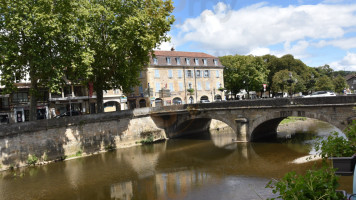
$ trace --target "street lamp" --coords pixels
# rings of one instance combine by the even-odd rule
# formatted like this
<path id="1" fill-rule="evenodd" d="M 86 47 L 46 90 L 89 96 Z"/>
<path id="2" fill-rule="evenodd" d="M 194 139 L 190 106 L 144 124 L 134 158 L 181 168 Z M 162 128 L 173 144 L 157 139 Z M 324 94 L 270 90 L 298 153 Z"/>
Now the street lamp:
<path id="1" fill-rule="evenodd" d="M 194 103 L 193 102 L 193 99 L 192 94 L 193 93 L 189 92 L 190 94 L 189 101 L 190 99 L 190 104 Z M 192 87 L 191 88 L 191 83 L 189 83 L 189 91 L 191 91 Z"/>
<path id="2" fill-rule="evenodd" d="M 289 79 L 287 81 L 290 85 L 290 97 L 292 97 L 292 85 L 294 81 L 292 78 L 294 78 L 292 76 L 292 72 L 289 72 Z"/>
<path id="3" fill-rule="evenodd" d="M 316 82 L 314 78 L 314 73 L 313 75 L 312 73 L 310 82 L 311 84 L 311 95 L 313 93 L 313 89 L 315 82 Z"/>
<path id="4" fill-rule="evenodd" d="M 247 83 L 244 79 L 243 82 L 243 83 L 245 87 L 246 87 L 245 92 L 247 92 L 247 99 L 249 99 L 248 85 L 248 81 Z"/>

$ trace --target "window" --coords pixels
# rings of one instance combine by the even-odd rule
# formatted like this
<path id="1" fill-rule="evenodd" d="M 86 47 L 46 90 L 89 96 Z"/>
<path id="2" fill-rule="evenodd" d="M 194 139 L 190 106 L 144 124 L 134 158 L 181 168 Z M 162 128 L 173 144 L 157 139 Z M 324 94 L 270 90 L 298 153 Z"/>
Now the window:
<path id="1" fill-rule="evenodd" d="M 142 84 L 140 84 L 139 89 L 139 93 L 142 94 L 143 93 L 143 89 Z"/>
<path id="2" fill-rule="evenodd" d="M 115 89 L 114 92 L 114 94 L 119 94 L 120 92 L 120 90 L 119 89 Z"/>
<path id="3" fill-rule="evenodd" d="M 187 70 L 187 76 L 188 78 L 192 78 L 193 76 L 192 70 Z"/>
<path id="4" fill-rule="evenodd" d="M 159 74 L 159 70 L 157 68 L 155 71 L 155 78 L 159 78 L 160 77 Z"/>
<path id="5" fill-rule="evenodd" d="M 156 66 L 158 63 L 158 59 L 157 58 L 153 58 L 153 62 Z"/>
<path id="6" fill-rule="evenodd" d="M 9 107 L 8 98 L 6 97 L 2 97 L 4 98 L 0 98 L 0 108 L 8 108 Z"/>
<path id="7" fill-rule="evenodd" d="M 216 88 L 220 88 L 221 86 L 221 85 L 218 81 L 216 84 Z"/>
<path id="8" fill-rule="evenodd" d="M 173 76 L 173 71 L 172 70 L 168 70 L 168 78 L 172 78 Z"/>
<path id="9" fill-rule="evenodd" d="M 214 62 L 215 66 L 218 66 L 218 60 L 216 59 L 214 59 Z"/>
<path id="10" fill-rule="evenodd" d="M 199 60 L 200 59 L 196 58 L 193 60 L 195 61 L 195 65 L 199 65 Z"/>
<path id="11" fill-rule="evenodd" d="M 196 70 L 196 77 L 201 77 L 201 70 Z"/>
<path id="12" fill-rule="evenodd" d="M 210 90 L 210 82 L 206 82 L 206 87 L 205 88 L 206 90 Z"/>
<path id="13" fill-rule="evenodd" d="M 181 82 L 179 82 L 179 91 L 184 91 L 183 83 Z"/>
<path id="14" fill-rule="evenodd" d="M 190 58 L 186 58 L 186 64 L 189 65 L 190 65 Z"/>
<path id="15" fill-rule="evenodd" d="M 161 88 L 160 83 L 158 82 L 156 82 L 155 85 L 156 86 L 155 89 L 156 93 L 157 91 L 158 93 Z"/>
<path id="16" fill-rule="evenodd" d="M 18 92 L 13 94 L 12 102 L 17 103 L 24 102 L 28 102 L 28 94 L 24 92 Z"/>
<path id="17" fill-rule="evenodd" d="M 143 76 L 143 74 L 141 70 L 139 73 L 139 78 L 142 78 Z"/>
<path id="18" fill-rule="evenodd" d="M 201 82 L 197 82 L 197 90 L 202 90 L 202 87 Z"/>
<path id="19" fill-rule="evenodd" d="M 216 70 L 216 78 L 219 78 L 219 70 Z"/>
<path id="20" fill-rule="evenodd" d="M 178 78 L 182 78 L 182 70 L 178 70 Z"/>
<path id="21" fill-rule="evenodd" d="M 207 59 L 203 59 L 203 63 L 206 67 L 207 65 Z"/>
<path id="22" fill-rule="evenodd" d="M 172 58 L 168 57 L 166 59 L 168 65 L 172 64 L 171 63 L 171 59 Z"/>
<path id="23" fill-rule="evenodd" d="M 204 70 L 204 77 L 210 77 L 210 75 L 209 70 Z"/>
<path id="24" fill-rule="evenodd" d="M 176 58 L 177 65 L 180 65 L 180 58 Z"/>
<path id="25" fill-rule="evenodd" d="M 169 87 L 170 91 L 174 91 L 173 83 L 169 83 Z"/>

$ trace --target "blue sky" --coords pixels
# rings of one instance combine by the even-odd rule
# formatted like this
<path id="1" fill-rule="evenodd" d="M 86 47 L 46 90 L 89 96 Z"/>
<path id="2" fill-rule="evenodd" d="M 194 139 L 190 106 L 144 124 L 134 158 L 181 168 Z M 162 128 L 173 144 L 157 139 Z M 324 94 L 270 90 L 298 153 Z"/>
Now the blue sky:
<path id="1" fill-rule="evenodd" d="M 356 0 L 270 0 L 266 1 L 250 0 L 174 0 L 175 9 L 173 13 L 176 19 L 169 34 L 172 38 L 170 43 L 164 43 L 159 48 L 163 50 L 169 50 L 173 45 L 177 51 L 192 51 L 209 53 L 216 56 L 233 55 L 237 54 L 244 55 L 260 55 L 271 54 L 279 57 L 290 53 L 296 58 L 300 59 L 309 66 L 316 67 L 328 64 L 335 70 L 356 71 Z"/>

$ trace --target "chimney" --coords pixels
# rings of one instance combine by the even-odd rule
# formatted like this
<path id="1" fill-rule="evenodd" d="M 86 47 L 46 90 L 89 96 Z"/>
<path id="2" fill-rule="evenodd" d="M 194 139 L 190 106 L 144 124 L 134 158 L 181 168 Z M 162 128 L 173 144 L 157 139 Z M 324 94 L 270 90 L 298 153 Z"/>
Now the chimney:
<path id="1" fill-rule="evenodd" d="M 174 46 L 173 48 L 172 46 L 171 51 L 175 51 Z"/>

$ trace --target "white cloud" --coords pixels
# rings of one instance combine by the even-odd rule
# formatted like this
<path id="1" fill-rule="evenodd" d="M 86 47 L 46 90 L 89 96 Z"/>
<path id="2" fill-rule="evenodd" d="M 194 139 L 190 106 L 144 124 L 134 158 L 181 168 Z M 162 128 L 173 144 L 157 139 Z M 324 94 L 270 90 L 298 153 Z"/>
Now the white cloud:
<path id="1" fill-rule="evenodd" d="M 337 71 L 338 70 L 355 71 L 356 71 L 356 53 L 353 53 L 347 52 L 347 54 L 342 60 L 335 62 L 331 63 L 330 65 L 333 69 Z"/>
<path id="2" fill-rule="evenodd" d="M 204 10 L 198 17 L 188 19 L 182 24 L 178 26 L 179 33 L 176 38 L 179 44 L 192 43 L 202 49 L 213 50 L 219 54 L 216 55 L 223 55 L 227 52 L 232 52 L 242 54 L 248 54 L 252 52 L 256 52 L 267 51 L 268 46 L 279 44 L 287 44 L 281 53 L 291 53 L 297 57 L 307 57 L 305 50 L 309 47 L 312 42 L 316 43 L 319 39 L 340 41 L 338 45 L 336 41 L 334 45 L 343 46 L 341 38 L 350 30 L 356 28 L 356 4 L 346 5 L 329 5 L 323 4 L 282 7 L 274 6 L 264 3 L 257 4 L 237 10 L 233 10 L 226 4 L 220 2 L 214 8 L 214 10 Z M 350 44 L 342 48 L 354 46 Z M 287 46 L 292 43 L 296 45 L 293 46 Z"/>
<path id="3" fill-rule="evenodd" d="M 330 45 L 346 50 L 354 48 L 356 48 L 356 37 L 353 37 L 349 38 L 345 38 L 333 40 L 328 41 L 322 40 L 315 44 L 315 46 L 320 48 L 325 46 Z"/>

